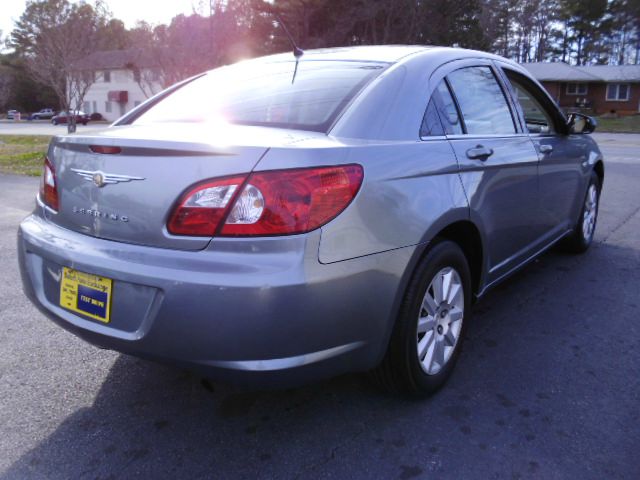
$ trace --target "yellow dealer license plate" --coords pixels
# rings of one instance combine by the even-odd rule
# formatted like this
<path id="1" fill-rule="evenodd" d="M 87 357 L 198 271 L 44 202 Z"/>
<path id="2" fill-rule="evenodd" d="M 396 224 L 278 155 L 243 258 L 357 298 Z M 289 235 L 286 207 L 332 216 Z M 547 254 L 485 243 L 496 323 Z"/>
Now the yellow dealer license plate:
<path id="1" fill-rule="evenodd" d="M 65 308 L 105 323 L 110 322 L 110 310 L 112 283 L 111 279 L 98 276 L 63 267 L 62 276 L 60 286 L 60 305 Z"/>

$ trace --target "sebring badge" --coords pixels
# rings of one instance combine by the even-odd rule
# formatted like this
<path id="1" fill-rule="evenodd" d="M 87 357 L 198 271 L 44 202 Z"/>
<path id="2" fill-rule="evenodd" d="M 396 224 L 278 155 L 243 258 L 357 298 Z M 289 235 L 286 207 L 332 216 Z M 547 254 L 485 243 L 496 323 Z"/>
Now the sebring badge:
<path id="1" fill-rule="evenodd" d="M 124 182 L 128 182 L 136 180 L 144 180 L 144 177 L 140 177 L 105 173 L 100 171 L 92 171 L 73 168 L 71 170 L 86 180 L 95 183 L 93 184 L 100 188 L 108 184 L 114 184 Z"/>
<path id="2" fill-rule="evenodd" d="M 81 208 L 73 205 L 72 209 L 73 213 L 90 216 L 95 218 L 99 218 L 106 219 L 114 221 L 127 222 L 129 221 L 129 217 L 127 216 L 114 213 L 108 213 L 100 210 L 87 208 Z"/>

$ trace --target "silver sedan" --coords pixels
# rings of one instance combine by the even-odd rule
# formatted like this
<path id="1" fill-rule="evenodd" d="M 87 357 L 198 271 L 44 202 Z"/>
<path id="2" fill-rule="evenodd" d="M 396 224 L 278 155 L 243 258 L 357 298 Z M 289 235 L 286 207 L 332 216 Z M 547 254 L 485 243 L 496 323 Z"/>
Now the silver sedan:
<path id="1" fill-rule="evenodd" d="M 441 386 L 452 372 L 470 316 L 472 302 L 556 242 L 575 252 L 584 252 L 592 242 L 604 172 L 601 153 L 589 134 L 596 122 L 579 114 L 566 118 L 546 92 L 521 66 L 500 57 L 461 49 L 397 46 L 306 51 L 300 58 L 284 54 L 238 63 L 197 76 L 162 92 L 100 132 L 54 137 L 48 151 L 35 211 L 19 227 L 19 257 L 25 293 L 54 322 L 97 346 L 200 370 L 207 376 L 243 383 L 289 385 L 352 371 L 372 371 L 374 379 L 388 388 L 416 394 L 429 394 Z"/>

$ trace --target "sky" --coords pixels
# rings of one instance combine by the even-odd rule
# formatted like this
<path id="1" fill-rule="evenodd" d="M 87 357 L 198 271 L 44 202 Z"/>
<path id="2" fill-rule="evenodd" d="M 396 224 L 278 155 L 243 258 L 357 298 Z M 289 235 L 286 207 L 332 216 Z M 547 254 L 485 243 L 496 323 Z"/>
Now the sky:
<path id="1" fill-rule="evenodd" d="M 137 20 L 144 20 L 152 24 L 167 23 L 175 16 L 181 13 L 190 14 L 194 9 L 197 11 L 204 7 L 208 10 L 208 0 L 104 0 L 115 18 L 121 19 L 128 28 L 134 26 Z M 19 19 L 25 8 L 26 0 L 0 0 L 0 29 L 4 39 L 14 27 L 14 21 Z"/>

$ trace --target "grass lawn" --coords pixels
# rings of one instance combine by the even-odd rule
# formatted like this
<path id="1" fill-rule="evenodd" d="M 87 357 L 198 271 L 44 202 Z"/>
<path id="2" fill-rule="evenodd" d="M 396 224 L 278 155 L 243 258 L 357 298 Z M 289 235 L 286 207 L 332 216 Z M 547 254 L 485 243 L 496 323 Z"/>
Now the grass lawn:
<path id="1" fill-rule="evenodd" d="M 5 173 L 20 174 L 32 176 L 39 176 L 42 170 L 43 158 L 46 152 L 51 137 L 42 135 L 0 135 L 0 172 Z"/>
<path id="2" fill-rule="evenodd" d="M 640 115 L 633 115 L 617 118 L 606 118 L 598 117 L 597 119 L 598 125 L 595 132 L 622 133 L 640 133 Z"/>

